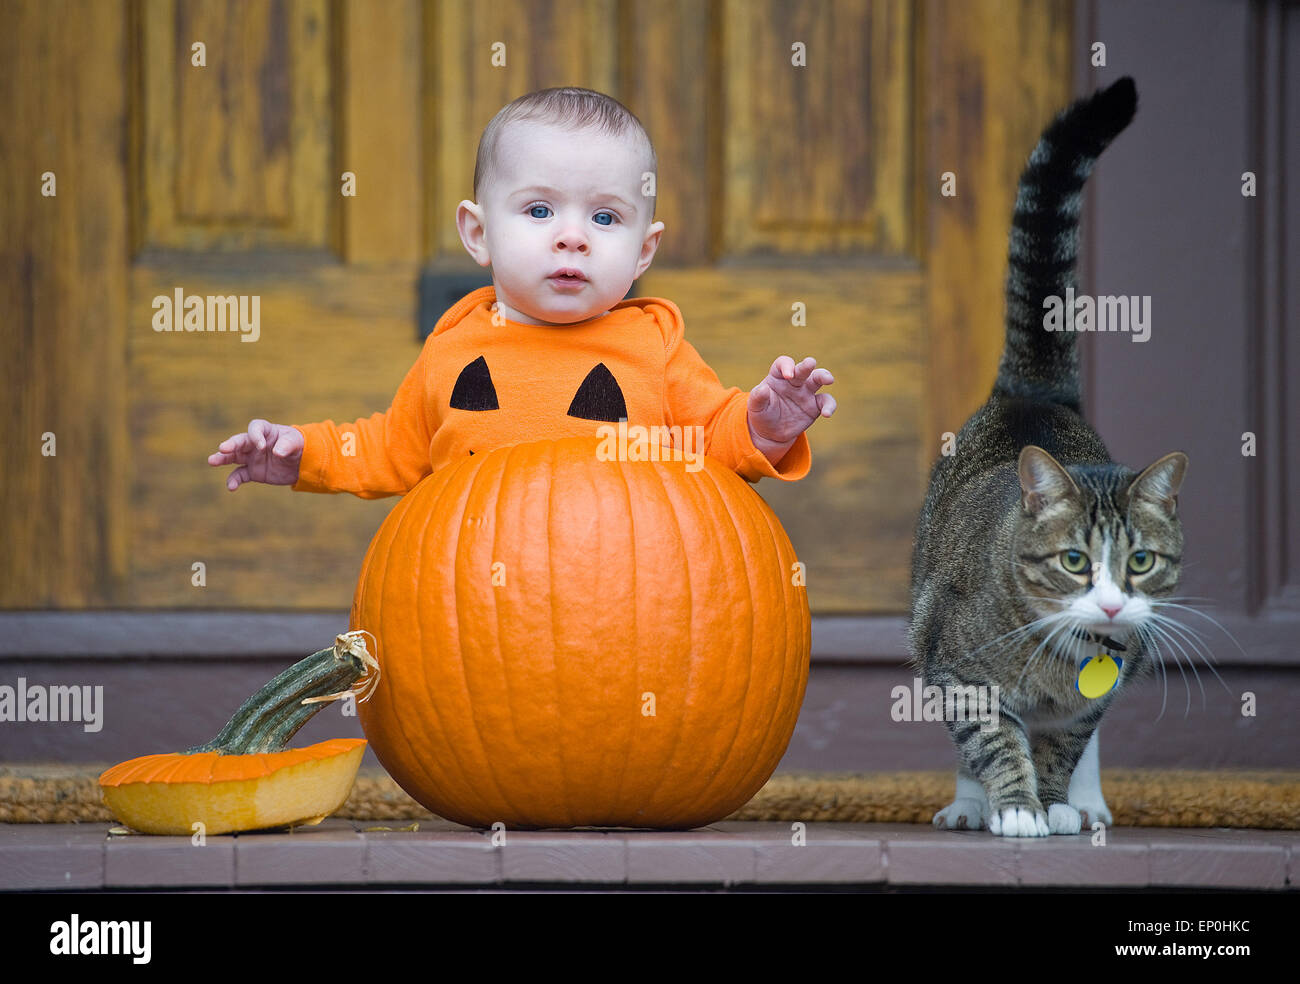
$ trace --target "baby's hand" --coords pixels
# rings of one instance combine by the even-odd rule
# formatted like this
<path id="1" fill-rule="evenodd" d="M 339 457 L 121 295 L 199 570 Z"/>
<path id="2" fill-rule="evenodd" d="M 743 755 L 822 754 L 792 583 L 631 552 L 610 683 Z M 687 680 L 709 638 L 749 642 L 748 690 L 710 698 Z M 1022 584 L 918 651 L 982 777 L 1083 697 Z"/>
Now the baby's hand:
<path id="1" fill-rule="evenodd" d="M 781 356 L 774 361 L 767 377 L 750 391 L 748 406 L 749 426 L 757 448 L 766 452 L 786 449 L 820 416 L 831 417 L 836 407 L 836 400 L 829 394 L 817 394 L 817 388 L 835 382 L 829 370 L 816 368 L 816 360 L 809 357 L 796 365 L 789 356 Z"/>
<path id="2" fill-rule="evenodd" d="M 215 467 L 235 462 L 241 465 L 228 476 L 227 487 L 233 493 L 242 482 L 254 481 L 276 485 L 292 485 L 298 480 L 301 458 L 305 443 L 301 432 L 291 426 L 272 423 L 262 419 L 255 419 L 250 422 L 247 433 L 235 434 L 220 444 L 217 452 L 209 456 L 208 463 Z"/>

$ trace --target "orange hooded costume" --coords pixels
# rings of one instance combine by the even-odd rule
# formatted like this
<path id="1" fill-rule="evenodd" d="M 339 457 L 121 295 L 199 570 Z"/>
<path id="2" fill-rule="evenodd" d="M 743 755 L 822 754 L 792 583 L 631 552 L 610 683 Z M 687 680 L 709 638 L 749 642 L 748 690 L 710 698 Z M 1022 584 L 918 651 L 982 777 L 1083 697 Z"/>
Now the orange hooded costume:
<path id="1" fill-rule="evenodd" d="M 493 286 L 468 293 L 441 317 L 386 412 L 339 426 L 330 421 L 296 425 L 306 440 L 294 491 L 348 492 L 367 499 L 403 494 L 435 470 L 471 454 L 514 443 L 574 436 L 598 436 L 597 429 L 625 418 L 629 427 L 703 427 L 704 443 L 692 450 L 710 455 L 752 483 L 764 476 L 794 481 L 809 473 L 811 455 L 807 435 L 801 433 L 776 468 L 752 443 L 747 424 L 748 392 L 725 387 L 684 336 L 683 316 L 671 301 L 655 298 L 624 299 L 603 316 L 566 326 L 529 325 L 507 320 L 500 326 L 492 325 Z M 350 433 L 353 453 L 345 454 L 344 435 Z"/>

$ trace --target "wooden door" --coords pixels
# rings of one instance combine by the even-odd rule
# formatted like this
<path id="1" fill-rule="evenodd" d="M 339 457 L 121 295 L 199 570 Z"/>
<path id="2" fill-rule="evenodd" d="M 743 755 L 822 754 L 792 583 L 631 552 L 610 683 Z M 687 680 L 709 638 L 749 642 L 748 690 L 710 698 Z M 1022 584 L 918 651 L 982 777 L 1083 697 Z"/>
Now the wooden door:
<path id="1" fill-rule="evenodd" d="M 13 118 L 0 132 L 0 228 L 5 229 L 0 311 L 7 351 L 3 390 L 8 452 L 0 515 L 7 550 L 0 603 L 9 608 L 346 609 L 366 543 L 394 501 L 308 495 L 252 484 L 231 495 L 205 456 L 251 419 L 348 421 L 384 408 L 419 351 L 418 281 L 431 272 L 471 288 L 484 273 L 464 253 L 452 221 L 458 200 L 468 197 L 481 128 L 502 105 L 524 92 L 553 85 L 583 85 L 617 96 L 643 120 L 657 146 L 662 249 L 635 292 L 673 298 L 687 317 L 687 335 L 728 386 L 753 387 L 777 355 L 814 356 L 834 373 L 839 412 L 812 427 L 813 473 L 800 483 L 760 482 L 807 565 L 814 612 L 873 614 L 905 611 L 912 526 L 943 431 L 955 431 L 989 390 L 1000 348 L 1005 241 L 1017 174 L 1044 120 L 1069 98 L 1070 3 L 936 0 L 721 0 L 542 2 L 286 0 L 59 3 L 10 3 L 0 49 L 0 93 Z M 233 332 L 155 331 L 156 299 L 181 296 L 258 298 L 257 341 Z M 956 196 L 939 194 L 944 171 L 956 176 Z M 41 195 L 43 173 L 57 176 L 57 195 Z M 345 172 L 355 177 L 356 197 L 342 195 Z"/>

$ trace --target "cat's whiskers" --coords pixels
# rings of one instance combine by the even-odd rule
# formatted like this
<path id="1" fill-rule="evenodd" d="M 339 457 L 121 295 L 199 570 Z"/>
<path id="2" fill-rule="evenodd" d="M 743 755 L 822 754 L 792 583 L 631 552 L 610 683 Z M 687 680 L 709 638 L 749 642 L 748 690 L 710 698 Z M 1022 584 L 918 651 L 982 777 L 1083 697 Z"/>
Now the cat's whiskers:
<path id="1" fill-rule="evenodd" d="M 1072 629 L 1075 622 L 1066 612 L 1061 612 L 1046 617 L 1046 619 L 1056 623 L 1051 630 L 1039 643 L 1026 662 L 1016 681 L 1015 687 L 1017 691 L 1024 676 L 1036 659 L 1039 653 L 1044 651 L 1058 633 L 1064 629 Z M 1053 644 L 1052 654 L 1056 656 L 1057 650 Z"/>
<path id="2" fill-rule="evenodd" d="M 1165 710 L 1167 699 L 1167 673 L 1164 664 L 1164 653 L 1159 644 L 1157 637 L 1178 648 L 1187 657 L 1189 666 L 1192 670 L 1202 691 L 1203 709 L 1206 702 L 1206 695 L 1192 657 L 1181 645 L 1170 629 L 1190 631 L 1188 627 L 1169 618 L 1153 613 L 1147 624 L 1137 626 L 1137 630 L 1156 656 L 1153 662 L 1163 675 L 1165 693 L 1163 698 L 1161 711 L 1156 720 L 1160 720 Z M 1200 637 L 1187 639 L 1195 652 L 1203 658 L 1227 693 L 1232 693 L 1207 656 L 1196 647 Z M 1176 654 L 1170 651 L 1183 676 L 1187 693 L 1187 704 L 1185 708 L 1185 718 L 1190 712 L 1190 689 Z M 1169 627 L 1162 627 L 1162 622 Z"/>
<path id="3" fill-rule="evenodd" d="M 1157 636 L 1179 650 L 1185 656 L 1202 692 L 1203 710 L 1206 705 L 1206 694 L 1192 657 L 1169 629 L 1162 627 L 1161 622 L 1167 623 L 1171 627 L 1182 629 L 1187 628 L 1166 617 L 1153 613 L 1146 624 L 1138 628 L 1143 633 L 1143 637 L 1151 640 L 1153 649 L 1160 658 L 1156 660 L 1156 665 L 1160 666 L 1164 655 L 1155 640 Z M 1185 719 L 1190 713 L 1190 686 L 1182 669 L 1181 662 L 1171 648 L 1170 653 L 1183 677 L 1187 694 L 1187 701 L 1185 709 Z M 1207 659 L 1207 665 L 1230 694 L 1230 691 L 1211 663 Z M 1162 700 L 1162 717 L 1165 704 Z"/>
<path id="4" fill-rule="evenodd" d="M 1175 604 L 1175 599 L 1159 598 L 1148 599 L 1153 610 L 1163 607 L 1169 607 L 1193 613 L 1209 621 L 1225 633 L 1243 655 L 1246 655 L 1245 651 L 1230 632 L 1216 619 L 1192 606 Z M 1190 596 L 1184 596 L 1183 600 L 1195 600 Z M 1183 625 L 1190 631 L 1190 627 Z"/>
<path id="5" fill-rule="evenodd" d="M 1086 639 L 1081 637 L 1075 633 L 1071 633 L 1070 639 L 1072 643 L 1071 654 L 1071 658 L 1074 666 L 1078 667 L 1082 663 L 1080 649 L 1087 643 Z"/>
<path id="6" fill-rule="evenodd" d="M 1018 597 L 1028 601 L 1036 601 L 1043 602 L 1065 606 L 1071 604 L 1071 599 L 1053 598 L 1049 596 L 1030 595 L 1021 593 L 1018 593 Z"/>
<path id="7" fill-rule="evenodd" d="M 1187 660 L 1188 667 L 1192 672 L 1202 693 L 1203 709 L 1205 708 L 1206 698 L 1203 684 L 1195 667 L 1192 657 L 1174 635 L 1159 625 L 1153 618 L 1149 623 L 1152 632 L 1157 634 L 1166 639 L 1170 644 L 1178 649 Z M 1187 685 L 1187 705 L 1185 709 L 1185 719 L 1190 712 L 1190 685 Z"/>
<path id="8" fill-rule="evenodd" d="M 1056 634 L 1050 637 L 1050 656 L 1069 659 L 1077 663 L 1077 659 L 1074 654 L 1080 640 L 1076 631 L 1082 627 L 1082 623 L 1076 618 L 1063 618 L 1062 628 L 1065 632 L 1063 640 L 1056 638 Z"/>
<path id="9" fill-rule="evenodd" d="M 1171 649 L 1170 653 L 1184 681 L 1187 692 L 1187 706 L 1185 710 L 1185 718 L 1190 710 L 1190 686 L 1186 679 L 1186 675 L 1182 668 L 1181 662 L 1176 655 Z M 1153 620 L 1147 622 L 1147 628 L 1151 631 L 1153 635 L 1158 635 L 1168 641 L 1167 633 L 1159 632 Z"/>
<path id="10" fill-rule="evenodd" d="M 1154 657 L 1151 662 L 1159 670 L 1162 683 L 1162 704 L 1160 712 L 1155 720 L 1159 722 L 1165 712 L 1167 704 L 1168 683 L 1167 672 L 1163 660 L 1163 655 L 1154 637 L 1145 626 L 1140 624 L 1135 626 L 1135 630 L 1144 643 L 1144 648 L 1149 648 Z"/>
<path id="11" fill-rule="evenodd" d="M 1161 631 L 1166 633 L 1173 642 L 1173 632 L 1187 642 L 1194 652 L 1205 660 L 1207 666 L 1223 686 L 1226 692 L 1232 693 L 1217 671 L 1212 655 L 1207 649 L 1203 649 L 1204 641 L 1202 637 L 1191 628 L 1169 617 L 1153 611 L 1149 616 L 1149 620 L 1153 623 L 1153 627 L 1161 627 Z M 1189 665 L 1193 665 L 1190 654 L 1188 657 Z"/>
<path id="12" fill-rule="evenodd" d="M 1043 624 L 1051 621 L 1059 617 L 1059 613 L 1052 613 L 1019 626 L 1012 630 L 991 640 L 971 651 L 971 656 L 990 646 L 1022 633 L 1031 632 Z"/>
<path id="13" fill-rule="evenodd" d="M 1212 669 L 1217 662 L 1206 644 L 1205 638 L 1193 628 L 1171 617 L 1152 610 L 1147 618 L 1156 621 L 1172 630 L 1177 632 L 1181 638 L 1188 642 Z"/>

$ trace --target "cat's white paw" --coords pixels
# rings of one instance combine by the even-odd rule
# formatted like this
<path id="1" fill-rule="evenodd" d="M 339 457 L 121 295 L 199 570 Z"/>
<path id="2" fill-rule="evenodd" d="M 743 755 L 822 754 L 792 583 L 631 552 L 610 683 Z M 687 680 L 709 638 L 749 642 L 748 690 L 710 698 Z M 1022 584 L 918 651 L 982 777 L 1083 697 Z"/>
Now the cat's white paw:
<path id="1" fill-rule="evenodd" d="M 1082 826 L 1090 829 L 1093 823 L 1099 821 L 1109 827 L 1113 824 L 1112 816 L 1104 800 L 1092 800 L 1076 801 L 1072 799 L 1069 805 L 1079 813 Z"/>
<path id="2" fill-rule="evenodd" d="M 1040 811 L 1035 811 L 1026 807 L 1008 807 L 999 811 L 992 811 L 989 821 L 989 829 L 994 835 L 1016 837 L 1048 836 L 1050 832 L 1046 815 Z"/>
<path id="3" fill-rule="evenodd" d="M 976 799 L 959 797 L 952 803 L 935 814 L 932 821 L 935 828 L 955 830 L 976 830 L 983 829 L 985 825 L 985 803 Z"/>
<path id="4" fill-rule="evenodd" d="M 1074 835 L 1080 833 L 1081 827 L 1081 817 L 1079 811 L 1071 805 L 1060 803 L 1050 804 L 1048 811 L 1048 826 L 1052 834 Z"/>
<path id="5" fill-rule="evenodd" d="M 1099 762 L 1099 730 L 1095 730 L 1091 736 L 1072 775 L 1066 798 L 1067 803 L 1079 812 L 1082 826 L 1090 830 L 1093 822 L 1100 821 L 1109 827 L 1112 823 L 1111 814 L 1105 802 L 1100 783 Z"/>

